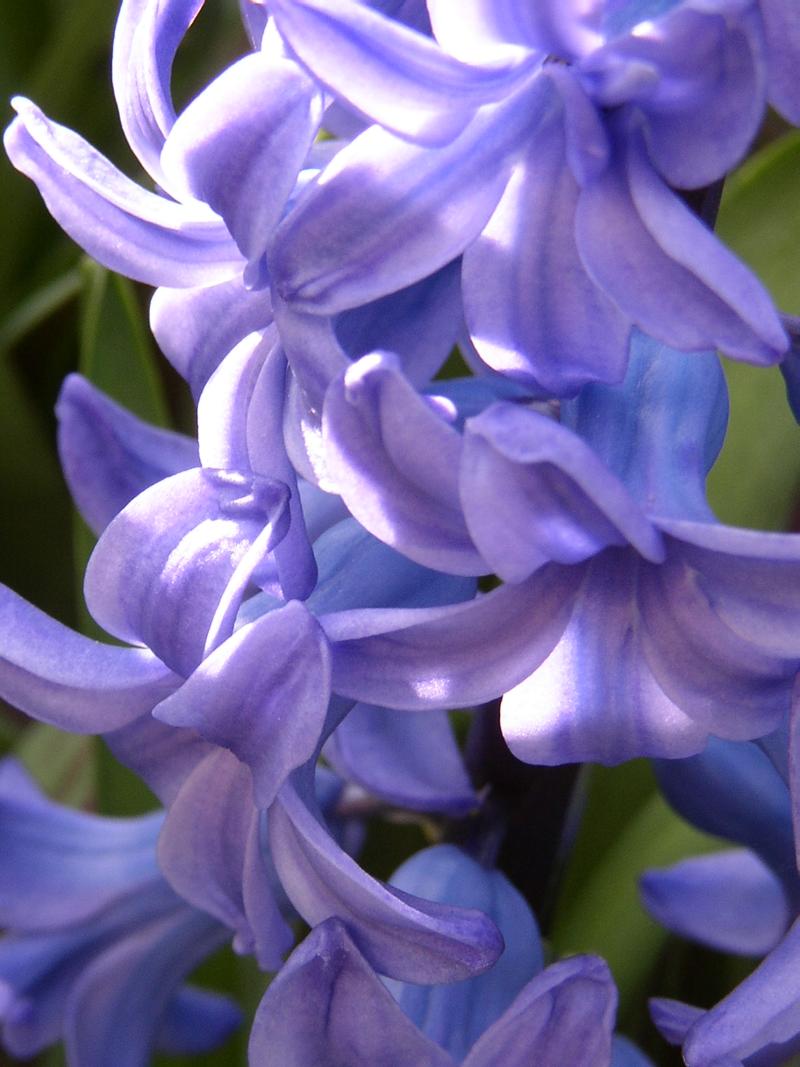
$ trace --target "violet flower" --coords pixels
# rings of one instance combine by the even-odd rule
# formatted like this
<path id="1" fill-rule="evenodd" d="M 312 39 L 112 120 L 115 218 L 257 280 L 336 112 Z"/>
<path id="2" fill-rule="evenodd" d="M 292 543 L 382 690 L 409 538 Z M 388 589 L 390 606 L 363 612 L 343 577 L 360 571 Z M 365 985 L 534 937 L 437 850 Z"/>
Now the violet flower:
<path id="1" fill-rule="evenodd" d="M 788 341 L 765 291 L 749 271 L 722 246 L 669 187 L 701 187 L 720 178 L 741 158 L 761 122 L 771 70 L 773 88 L 786 83 L 798 36 L 768 37 L 757 5 L 730 2 L 710 7 L 686 1 L 652 9 L 635 4 L 596 9 L 589 18 L 578 4 L 546 5 L 532 14 L 523 2 L 494 7 L 479 0 L 457 6 L 435 2 L 429 5 L 436 43 L 351 0 L 270 0 L 269 9 L 296 56 L 323 85 L 377 123 L 341 150 L 279 226 L 271 256 L 273 283 L 282 300 L 302 311 L 325 315 L 360 305 L 423 278 L 463 253 L 464 306 L 471 337 L 487 365 L 547 395 L 572 395 L 588 380 L 619 381 L 624 373 L 631 324 L 675 348 L 697 350 L 718 346 L 734 357 L 769 364 L 785 353 Z M 767 23 L 789 20 L 784 4 L 762 4 Z"/>
<path id="2" fill-rule="evenodd" d="M 155 843 L 164 817 L 161 813 L 130 819 L 109 819 L 65 809 L 44 797 L 17 763 L 7 759 L 0 766 L 0 823 L 4 861 L 0 878 L 0 921 L 8 931 L 0 941 L 0 1021 L 3 1044 L 13 1056 L 28 1057 L 63 1038 L 70 1067 L 95 1067 L 112 1062 L 125 1067 L 146 1067 L 155 1048 L 187 1054 L 201 1053 L 218 1045 L 240 1024 L 240 1012 L 229 1000 L 183 984 L 188 974 L 227 939 L 226 928 L 180 899 L 166 884 L 156 862 Z"/>

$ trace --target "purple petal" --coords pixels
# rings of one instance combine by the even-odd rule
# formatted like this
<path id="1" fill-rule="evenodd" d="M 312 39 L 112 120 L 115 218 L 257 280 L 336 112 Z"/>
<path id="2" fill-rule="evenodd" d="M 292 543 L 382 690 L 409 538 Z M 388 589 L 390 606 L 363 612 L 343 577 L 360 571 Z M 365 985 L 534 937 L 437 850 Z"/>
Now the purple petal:
<path id="1" fill-rule="evenodd" d="M 291 779 L 283 788 L 269 814 L 270 843 L 276 870 L 289 898 L 305 920 L 313 926 L 335 916 L 341 919 L 370 965 L 382 973 L 407 981 L 430 982 L 452 981 L 482 972 L 492 964 L 502 949 L 502 941 L 494 924 L 479 912 L 432 903 L 386 887 L 365 873 L 335 842 L 308 805 L 308 790 L 304 788 L 305 800 Z"/>
<path id="2" fill-rule="evenodd" d="M 252 772 L 255 798 L 259 808 L 268 806 L 290 772 L 313 757 L 322 734 L 330 693 L 330 654 L 326 640 L 316 621 L 299 602 L 294 601 L 244 626 L 203 660 L 183 686 L 155 710 L 156 718 L 171 725 L 192 728 L 205 739 L 231 750 Z"/>
<path id="3" fill-rule="evenodd" d="M 333 689 L 341 695 L 384 706 L 416 710 L 470 706 L 497 697 L 529 675 L 549 655 L 566 627 L 582 576 L 582 567 L 546 566 L 518 586 L 506 586 L 468 603 L 427 609 L 350 611 L 324 616 L 320 620 L 333 646 Z"/>
<path id="4" fill-rule="evenodd" d="M 564 117 L 559 109 L 540 129 L 525 156 L 516 164 L 503 197 L 480 237 L 465 251 L 463 275 L 465 313 L 470 335 L 482 359 L 492 368 L 547 395 L 568 396 L 589 380 L 619 381 L 625 372 L 630 321 L 585 271 L 575 243 L 574 220 L 579 188 L 567 163 Z"/>
<path id="5" fill-rule="evenodd" d="M 589 760 L 609 765 L 644 755 L 684 756 L 701 750 L 709 732 L 696 722 L 680 701 L 667 695 L 642 652 L 637 603 L 637 587 L 643 565 L 632 550 L 608 549 L 588 565 L 558 568 L 585 576 L 569 624 L 553 651 L 538 669 L 504 696 L 501 709 L 502 732 L 511 750 L 523 761 L 550 765 Z M 681 659 L 670 659 L 674 672 L 685 669 Z"/>
<path id="6" fill-rule="evenodd" d="M 35 105 L 21 98 L 14 98 L 18 116 L 5 133 L 4 141 L 11 163 L 35 182 L 51 214 L 73 240 L 106 267 L 148 284 L 180 287 L 213 284 L 241 273 L 244 263 L 221 220 L 202 205 L 183 205 L 146 191 L 122 175 L 112 164 L 75 133 L 48 120 Z"/>
<path id="7" fill-rule="evenodd" d="M 463 575 L 484 574 L 490 569 L 476 550 L 466 528 L 458 494 L 458 469 L 461 446 L 459 435 L 411 388 L 393 356 L 376 354 L 362 358 L 345 373 L 344 377 L 331 385 L 324 405 L 323 430 L 328 469 L 344 500 L 357 520 L 371 533 L 415 561 L 432 568 Z"/>
<path id="8" fill-rule="evenodd" d="M 455 259 L 482 230 L 500 199 L 516 155 L 550 103 L 553 90 L 547 80 L 534 78 L 503 104 L 482 108 L 457 139 L 444 148 L 427 150 L 409 144 L 374 126 L 343 148 L 278 229 L 270 265 L 276 287 L 283 299 L 313 313 L 332 313 L 363 304 L 417 282 Z"/>
<path id="9" fill-rule="evenodd" d="M 611 1056 L 611 1040 L 617 1001 L 616 990 L 607 965 L 595 956 L 576 956 L 552 965 L 529 982 L 502 1017 L 479 1039 L 463 1063 L 463 1067 L 526 1067 L 533 1063 L 561 1063 L 576 1067 L 608 1067 Z"/>
<path id="10" fill-rule="evenodd" d="M 138 494 L 161 479 L 199 464 L 197 445 L 191 438 L 148 425 L 111 400 L 80 375 L 71 373 L 65 380 L 58 398 L 56 413 L 59 421 L 58 446 L 61 465 L 73 498 L 87 524 L 98 534 Z"/>
<path id="11" fill-rule="evenodd" d="M 206 916 L 184 907 L 136 931 L 104 952 L 82 973 L 67 1002 L 64 1023 L 64 1040 L 70 1063 L 113 1063 L 118 1067 L 146 1067 L 150 1063 L 161 1020 L 169 1002 L 188 973 L 223 942 L 224 931 Z"/>
<path id="12" fill-rule="evenodd" d="M 320 96 L 314 85 L 295 63 L 259 52 L 240 59 L 215 79 L 181 114 L 168 137 L 160 159 L 173 187 L 186 190 L 182 199 L 192 196 L 209 205 L 225 222 L 244 257 L 253 265 L 263 255 L 273 228 L 279 220 L 316 133 L 322 113 Z"/>
<path id="13" fill-rule="evenodd" d="M 209 755 L 188 778 L 171 807 L 159 840 L 158 853 L 160 864 L 167 880 L 186 900 L 217 918 L 235 933 L 235 946 L 239 952 L 254 952 L 263 969 L 276 970 L 280 965 L 280 959 L 291 943 L 291 934 L 278 908 L 274 891 L 274 873 L 268 868 L 260 848 L 260 814 L 254 806 L 249 772 L 227 750 L 218 750 Z"/>
<path id="14" fill-rule="evenodd" d="M 633 1043 L 623 1036 L 615 1035 L 612 1041 L 612 1054 L 611 1067 L 654 1067 L 653 1062 L 638 1049 Z"/>
<path id="15" fill-rule="evenodd" d="M 175 116 L 170 89 L 170 78 L 175 54 L 185 34 L 202 7 L 204 0 L 169 0 L 157 3 L 152 0 L 124 0 L 116 23 L 112 61 L 112 76 L 114 91 L 122 127 L 129 144 L 147 171 L 162 187 L 166 188 L 159 157 L 165 139 L 174 122 Z"/>
<path id="16" fill-rule="evenodd" d="M 164 480 L 137 497 L 105 530 L 89 562 L 85 580 L 86 603 L 99 624 L 119 638 L 147 645 L 187 677 L 207 652 L 231 633 L 237 609 L 253 575 L 287 527 L 286 486 L 235 472 L 194 469 Z"/>
<path id="17" fill-rule="evenodd" d="M 143 780 L 165 806 L 171 804 L 185 780 L 198 764 L 213 750 L 212 746 L 193 731 L 171 727 L 159 722 L 150 715 L 145 715 L 126 726 L 104 735 L 104 739 L 116 758 Z"/>
<path id="18" fill-rule="evenodd" d="M 746 16 L 737 20 L 713 11 L 694 11 L 680 4 L 656 20 L 640 22 L 633 32 L 616 37 L 607 46 L 582 59 L 581 74 L 592 84 L 592 96 L 608 108 L 627 103 L 640 107 L 645 117 L 645 137 L 654 166 L 672 187 L 695 188 L 711 184 L 736 166 L 747 150 L 762 120 L 766 93 L 766 71 L 762 56 L 763 46 L 756 19 Z M 641 70 L 648 71 L 641 87 L 636 88 L 635 79 Z M 634 84 L 626 84 L 628 71 Z"/>
<path id="19" fill-rule="evenodd" d="M 737 741 L 762 736 L 776 729 L 790 706 L 792 682 L 797 670 L 797 659 L 789 659 L 760 644 L 765 635 L 752 631 L 740 634 L 729 624 L 725 609 L 716 609 L 714 585 L 704 581 L 702 556 L 699 567 L 692 552 L 684 553 L 684 545 L 671 539 L 667 540 L 669 555 L 667 563 L 642 570 L 639 593 L 641 643 L 650 669 L 665 693 L 700 725 L 715 735 Z"/>
<path id="20" fill-rule="evenodd" d="M 541 16 L 536 12 L 545 6 L 540 3 L 536 9 L 517 0 L 462 0 L 457 9 L 446 0 L 427 0 L 435 37 L 448 52 L 470 63 L 485 63 L 488 55 L 504 56 L 515 53 L 515 46 L 530 49 L 539 48 L 539 21 Z"/>
<path id="21" fill-rule="evenodd" d="M 270 985 L 256 1013 L 249 1045 L 249 1062 L 257 1067 L 279 1062 L 282 1067 L 301 1067 L 345 1063 L 350 1067 L 442 1067 L 456 1067 L 450 1056 L 420 1033 L 403 1012 L 364 959 L 342 923 L 331 917 L 312 931 Z"/>
<path id="22" fill-rule="evenodd" d="M 759 1050 L 775 1046 L 776 1058 L 766 1062 L 783 1063 L 790 1049 L 780 1052 L 780 1045 L 794 1045 L 800 1032 L 800 927 L 796 922 L 780 945 L 769 954 L 759 967 L 740 984 L 733 992 L 700 1018 L 689 1031 L 684 1046 L 685 1062 L 691 1067 L 711 1067 L 728 1055 L 734 1062 L 742 1060 Z"/>
<path id="23" fill-rule="evenodd" d="M 148 712 L 178 685 L 180 680 L 149 651 L 105 645 L 70 630 L 41 612 L 8 589 L 0 585 L 0 695 L 10 703 L 38 719 L 75 733 L 100 733 L 119 728 Z"/>
<path id="24" fill-rule="evenodd" d="M 800 122 L 800 94 L 796 74 L 797 63 L 800 52 L 800 14 L 792 0 L 761 0 L 759 5 L 766 35 L 769 71 L 769 96 L 772 103 L 791 124 L 796 125 Z"/>
<path id="25" fill-rule="evenodd" d="M 470 534 L 494 571 L 508 581 L 520 581 L 548 559 L 570 564 L 587 559 L 610 546 L 634 545 L 643 556 L 658 563 L 665 551 L 659 534 L 621 484 L 578 436 L 545 416 L 513 404 L 496 404 L 466 423 L 461 464 L 461 497 Z"/>
<path id="26" fill-rule="evenodd" d="M 646 871 L 639 886 L 645 906 L 655 920 L 673 932 L 721 951 L 740 955 L 761 957 L 774 948 L 786 932 L 790 918 L 786 896 L 778 879 L 754 853 L 747 850 L 732 850 L 685 860 L 668 869 Z"/>
<path id="27" fill-rule="evenodd" d="M 150 324 L 160 348 L 175 368 L 188 382 L 196 401 L 217 366 L 234 347 L 250 333 L 264 329 L 272 322 L 272 308 L 268 293 L 263 290 L 251 291 L 245 290 L 240 277 L 217 285 L 192 289 L 157 289 L 152 299 L 150 313 Z"/>
<path id="28" fill-rule="evenodd" d="M 421 811 L 437 811 L 458 815 L 472 810 L 479 803 L 468 777 L 446 712 L 430 712 L 423 715 L 406 714 L 359 703 L 351 710 L 332 736 L 324 752 L 342 775 L 388 803 Z"/>
<path id="29" fill-rule="evenodd" d="M 787 339 L 770 298 L 752 273 L 733 256 L 654 172 L 645 155 L 640 136 L 630 134 L 623 157 L 581 191 L 576 216 L 578 251 L 590 275 L 640 328 L 665 343 L 687 351 L 721 347 L 729 356 L 765 364 L 774 363 L 787 348 Z"/>
<path id="30" fill-rule="evenodd" d="M 323 84 L 365 117 L 390 131 L 423 144 L 438 145 L 447 143 L 463 129 L 478 107 L 506 96 L 534 62 L 522 52 L 480 67 L 467 66 L 441 50 L 432 40 L 352 0 L 272 0 L 270 6 L 280 31 L 300 59 Z"/>

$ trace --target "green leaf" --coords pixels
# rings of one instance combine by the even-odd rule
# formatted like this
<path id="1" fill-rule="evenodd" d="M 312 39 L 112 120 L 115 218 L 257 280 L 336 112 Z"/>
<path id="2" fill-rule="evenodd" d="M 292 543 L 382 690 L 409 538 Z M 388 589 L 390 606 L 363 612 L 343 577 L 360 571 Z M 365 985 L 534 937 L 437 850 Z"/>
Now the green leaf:
<path id="1" fill-rule="evenodd" d="M 716 838 L 700 833 L 673 813 L 659 794 L 653 792 L 640 807 L 632 806 L 629 798 L 626 802 L 624 783 L 631 782 L 630 764 L 615 769 L 593 768 L 589 794 L 589 817 L 582 829 L 575 852 L 581 870 L 579 879 L 567 877 L 571 890 L 560 903 L 552 929 L 552 944 L 557 956 L 577 952 L 593 952 L 605 957 L 619 986 L 621 1014 L 640 1001 L 645 982 L 668 935 L 645 912 L 638 897 L 638 879 L 645 870 L 670 864 L 688 856 L 713 851 L 722 845 Z M 622 796 L 609 810 L 608 803 L 615 787 L 615 778 L 623 782 Z M 642 791 L 644 779 L 640 768 L 635 774 L 642 777 L 634 789 Z M 593 852 L 593 863 L 587 860 L 586 850 Z M 626 819 L 623 813 L 626 804 L 630 813 Z M 598 827 L 605 827 L 598 837 Z"/>
<path id="2" fill-rule="evenodd" d="M 47 724 L 36 723 L 27 728 L 21 740 L 16 746 L 15 753 L 46 792 L 61 803 L 78 808 L 93 808 L 95 795 L 94 739 L 86 736 L 65 733 Z"/>
<path id="3" fill-rule="evenodd" d="M 789 410 L 780 373 L 776 368 L 764 369 L 726 360 L 726 368 L 731 398 L 731 423 L 723 451 L 709 479 L 709 499 L 719 517 L 730 524 L 765 529 L 787 529 L 794 515 L 800 483 L 800 431 Z M 782 311 L 800 313 L 800 212 L 797 204 L 800 169 L 800 134 L 794 131 L 759 152 L 728 180 L 717 227 L 720 237 L 758 274 Z"/>
<path id="4" fill-rule="evenodd" d="M 161 426 L 169 425 L 169 414 L 159 367 L 136 289 L 133 283 L 86 259 L 82 265 L 84 284 L 82 307 L 79 370 L 95 385 L 141 418 Z"/>

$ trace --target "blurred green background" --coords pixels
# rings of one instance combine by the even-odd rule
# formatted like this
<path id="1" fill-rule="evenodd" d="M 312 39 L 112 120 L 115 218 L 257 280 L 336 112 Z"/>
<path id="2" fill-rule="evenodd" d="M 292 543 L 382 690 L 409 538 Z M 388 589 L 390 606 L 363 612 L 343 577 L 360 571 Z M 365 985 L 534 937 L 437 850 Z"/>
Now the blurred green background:
<path id="1" fill-rule="evenodd" d="M 142 417 L 192 433 L 193 412 L 185 390 L 156 351 L 147 329 L 148 292 L 89 263 L 51 220 L 31 183 L 13 170 L 0 156 L 0 535 L 0 579 L 63 622 L 94 633 L 81 601 L 81 576 L 92 538 L 72 511 L 55 454 L 53 405 L 63 376 L 77 368 Z M 645 996 L 656 994 L 680 996 L 699 1004 L 713 1004 L 748 968 L 667 936 L 644 915 L 636 896 L 636 878 L 641 871 L 717 845 L 682 824 L 659 799 L 646 762 L 590 773 L 587 816 L 567 868 L 549 936 L 555 951 L 595 950 L 608 957 L 621 988 L 621 1025 L 662 1064 L 679 1063 L 646 1023 Z M 33 9 L 12 0 L 0 0 L 0 100 L 19 94 L 31 97 L 54 119 L 79 131 L 131 176 L 141 177 L 140 168 L 120 134 L 110 87 L 109 48 L 117 10 L 112 0 L 43 0 Z M 779 371 L 728 365 L 732 402 L 731 429 L 709 487 L 719 517 L 731 523 L 773 529 L 799 529 L 800 434 L 785 404 Z M 728 182 L 718 228 L 728 243 L 759 271 L 784 310 L 800 314 L 800 138 L 770 119 L 755 156 Z M 30 724 L 12 708 L 0 706 L 0 751 L 18 753 L 50 793 L 65 802 L 111 814 L 134 814 L 153 804 L 145 788 L 115 764 L 96 740 L 61 736 L 51 729 Z M 179 55 L 173 82 L 179 105 L 246 47 L 235 2 L 209 2 Z M 204 968 L 199 980 L 230 992 L 252 1010 L 266 982 L 251 964 L 226 951 Z M 369 854 L 378 873 L 387 874 L 406 848 L 407 831 L 383 825 L 371 838 Z M 193 1064 L 233 1067 L 246 1062 L 245 1031 L 214 1056 L 191 1058 Z M 64 1062 L 56 1049 L 36 1062 L 52 1067 Z M 189 1061 L 159 1059 L 160 1066 Z"/>

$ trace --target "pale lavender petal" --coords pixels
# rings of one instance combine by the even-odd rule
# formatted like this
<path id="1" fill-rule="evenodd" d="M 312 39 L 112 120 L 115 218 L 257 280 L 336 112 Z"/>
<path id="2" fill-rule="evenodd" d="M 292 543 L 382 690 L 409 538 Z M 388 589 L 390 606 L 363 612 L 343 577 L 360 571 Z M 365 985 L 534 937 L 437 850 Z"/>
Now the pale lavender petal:
<path id="1" fill-rule="evenodd" d="M 606 547 L 632 545 L 646 558 L 658 562 L 665 556 L 661 537 L 622 485 L 580 438 L 548 417 L 514 404 L 496 404 L 466 423 L 461 464 L 461 497 L 467 524 L 473 539 L 495 573 L 509 581 L 519 581 L 549 559 L 569 565 L 591 557 Z"/>
<path id="2" fill-rule="evenodd" d="M 586 273 L 575 246 L 574 220 L 579 188 L 567 163 L 563 115 L 558 111 L 538 132 L 525 156 L 515 166 L 503 197 L 480 237 L 465 251 L 463 273 L 465 315 L 470 335 L 481 357 L 490 367 L 548 395 L 573 395 L 587 380 L 619 381 L 625 372 L 630 321 Z"/>
<path id="3" fill-rule="evenodd" d="M 240 59 L 220 75 L 183 111 L 167 138 L 160 160 L 173 188 L 185 190 L 181 200 L 191 196 L 208 204 L 225 222 L 238 247 L 253 268 L 266 249 L 271 234 L 282 213 L 315 136 L 322 114 L 321 96 L 313 83 L 295 63 L 259 52 Z"/>
<path id="4" fill-rule="evenodd" d="M 193 469 L 168 478 L 142 493 L 106 528 L 86 568 L 85 593 L 88 607 L 101 626 L 121 639 L 145 644 L 186 677 L 208 651 L 231 634 L 237 609 L 255 573 L 285 531 L 287 520 L 287 491 L 284 485 L 231 471 Z"/>
<path id="5" fill-rule="evenodd" d="M 423 144 L 438 145 L 447 143 L 461 131 L 479 106 L 499 99 L 514 90 L 515 83 L 533 66 L 533 59 L 523 52 L 477 67 L 466 65 L 441 50 L 432 40 L 354 0 L 271 0 L 270 5 L 279 29 L 301 61 L 328 88 L 365 117 L 391 131 Z"/>
<path id="6" fill-rule="evenodd" d="M 170 78 L 175 54 L 185 34 L 202 7 L 204 0 L 168 0 L 164 2 L 149 0 L 123 0 L 116 25 L 112 57 L 112 80 L 122 128 L 130 146 L 148 172 L 162 187 L 166 186 L 159 159 L 161 148 L 175 118 L 170 89 Z"/>
<path id="7" fill-rule="evenodd" d="M 612 1041 L 612 1054 L 611 1067 L 654 1067 L 652 1061 L 639 1050 L 633 1043 L 623 1036 L 615 1035 Z"/>
<path id="8" fill-rule="evenodd" d="M 317 622 L 299 602 L 294 601 L 238 629 L 231 637 L 208 655 L 180 689 L 154 710 L 156 718 L 173 726 L 190 727 L 207 740 L 231 750 L 252 771 L 256 804 L 267 808 L 289 773 L 314 756 L 323 730 L 330 693 L 330 654 L 326 640 Z"/>
<path id="9" fill-rule="evenodd" d="M 388 353 L 363 357 L 329 388 L 325 403 L 323 429 L 328 471 L 353 515 L 371 533 L 415 561 L 432 568 L 463 575 L 481 574 L 491 570 L 475 548 L 465 523 L 458 494 L 458 471 L 461 443 L 459 435 L 418 395 L 402 374 L 397 360 Z"/>
<path id="10" fill-rule="evenodd" d="M 82 376 L 73 373 L 64 380 L 57 403 L 59 459 L 73 499 L 88 525 L 98 534 L 139 493 L 161 479 L 199 464 L 197 443 L 189 437 L 147 424 L 107 397 Z"/>
<path id="11" fill-rule="evenodd" d="M 450 53 L 467 62 L 480 64 L 493 55 L 506 56 L 518 49 L 535 49 L 540 47 L 538 31 L 540 17 L 532 5 L 521 3 L 517 0 L 461 0 L 457 8 L 447 0 L 427 0 L 434 35 L 442 46 Z"/>
<path id="12" fill-rule="evenodd" d="M 670 185 L 682 188 L 696 188 L 710 184 L 730 171 L 744 156 L 762 121 L 766 92 L 766 70 L 758 19 L 751 16 L 727 18 L 715 11 L 691 10 L 690 5 L 680 4 L 658 19 L 642 20 L 633 32 L 615 38 L 605 47 L 585 56 L 580 65 L 581 75 L 591 83 L 593 97 L 608 108 L 627 103 L 640 107 L 645 117 L 644 132 L 652 162 Z"/>
<path id="13" fill-rule="evenodd" d="M 789 907 L 781 883 L 767 866 L 750 850 L 729 850 L 707 856 L 693 857 L 664 870 L 649 870 L 640 879 L 640 889 L 644 905 L 656 921 L 673 932 L 721 951 L 740 955 L 761 957 L 774 948 L 786 932 L 790 920 Z"/>
<path id="14" fill-rule="evenodd" d="M 272 322 L 272 307 L 268 292 L 263 290 L 251 291 L 245 289 L 240 277 L 229 281 L 207 287 L 180 289 L 159 288 L 153 296 L 150 311 L 150 324 L 160 348 L 175 368 L 188 382 L 196 401 L 217 366 L 232 349 L 250 333 L 264 329 Z"/>
<path id="15" fill-rule="evenodd" d="M 328 742 L 324 753 L 342 775 L 388 803 L 421 811 L 439 811 L 455 815 L 466 813 L 477 806 L 477 797 L 471 785 L 446 712 L 431 712 L 418 716 L 358 703 L 348 714 Z"/>
<path id="16" fill-rule="evenodd" d="M 309 786 L 289 781 L 284 787 L 269 812 L 270 842 L 274 864 L 286 892 L 302 917 L 313 927 L 331 917 L 340 918 L 368 962 L 379 972 L 404 980 L 428 983 L 457 980 L 486 970 L 502 951 L 502 940 L 494 924 L 480 912 L 432 903 L 387 887 L 364 872 L 346 853 L 342 851 L 311 810 Z"/>
<path id="17" fill-rule="evenodd" d="M 181 287 L 213 284 L 241 273 L 245 263 L 221 220 L 202 204 L 183 205 L 147 191 L 124 176 L 77 134 L 48 120 L 35 105 L 21 98 L 14 98 L 18 116 L 5 133 L 4 144 L 12 163 L 35 182 L 51 214 L 72 239 L 106 267 L 148 284 Z"/>
<path id="18" fill-rule="evenodd" d="M 249 1045 L 249 1062 L 254 1067 L 278 1063 L 283 1067 L 308 1067 L 342 1063 L 354 1067 L 456 1067 L 449 1055 L 422 1035 L 403 1012 L 364 959 L 343 923 L 332 917 L 312 930 L 271 984 L 256 1013 Z"/>
<path id="19" fill-rule="evenodd" d="M 779 946 L 770 953 L 756 970 L 750 975 L 730 994 L 694 1024 L 688 1034 L 684 1046 L 684 1058 L 688 1067 L 713 1067 L 729 1056 L 732 1062 L 743 1060 L 759 1050 L 774 1046 L 775 1058 L 765 1062 L 782 1064 L 790 1050 L 781 1051 L 781 1046 L 796 1044 L 800 1026 L 800 925 L 796 922 Z"/>
<path id="20" fill-rule="evenodd" d="M 583 568 L 548 565 L 517 586 L 505 586 L 466 604 L 413 610 L 365 610 L 326 615 L 320 620 L 333 646 L 333 689 L 341 695 L 383 706 L 418 710 L 469 706 L 495 698 L 528 676 L 553 650 L 570 618 L 574 598 L 583 576 Z"/>
<path id="21" fill-rule="evenodd" d="M 576 216 L 578 251 L 590 275 L 634 322 L 654 337 L 685 351 L 719 347 L 730 356 L 764 364 L 774 363 L 789 345 L 774 306 L 760 282 L 716 238 L 677 196 L 661 181 L 646 158 L 640 136 L 630 134 L 623 156 L 581 191 Z"/>
<path id="22" fill-rule="evenodd" d="M 213 750 L 213 746 L 191 730 L 167 726 L 148 714 L 125 726 L 104 735 L 104 739 L 117 759 L 141 778 L 165 806 L 171 804 L 183 783 L 196 766 Z"/>
<path id="23" fill-rule="evenodd" d="M 585 576 L 569 624 L 551 655 L 529 677 L 505 693 L 501 708 L 501 726 L 506 741 L 518 759 L 544 765 L 590 760 L 610 765 L 643 755 L 685 756 L 702 749 L 709 731 L 695 721 L 679 699 L 669 697 L 642 652 L 637 603 L 638 570 L 646 565 L 630 550 L 608 549 L 588 565 L 559 568 Z M 681 659 L 670 659 L 675 674 L 685 669 Z"/>
<path id="24" fill-rule="evenodd" d="M 561 1063 L 576 1067 L 609 1067 L 611 1060 L 611 1040 L 617 1001 L 616 989 L 607 965 L 596 956 L 576 956 L 552 965 L 528 983 L 502 1017 L 481 1037 L 463 1062 L 463 1067 L 530 1067 L 531 1063 L 551 1064 Z"/>
<path id="25" fill-rule="evenodd" d="M 500 199 L 516 155 L 551 103 L 552 87 L 546 79 L 534 78 L 502 104 L 482 108 L 458 138 L 445 148 L 422 150 L 374 126 L 343 148 L 278 229 L 270 263 L 274 284 L 283 299 L 313 313 L 332 313 L 369 302 L 424 278 L 456 258 L 482 230 Z"/>
<path id="26" fill-rule="evenodd" d="M 260 850 L 260 814 L 253 804 L 250 774 L 228 750 L 221 749 L 211 753 L 186 781 L 170 808 L 158 845 L 159 862 L 168 881 L 186 900 L 214 916 L 233 931 L 237 950 L 245 953 L 254 952 L 263 969 L 277 970 L 281 956 L 291 944 L 291 933 L 280 913 L 273 890 L 273 873 L 269 870 Z"/>
<path id="27" fill-rule="evenodd" d="M 760 0 L 760 8 L 766 35 L 770 79 L 769 90 L 770 101 L 790 123 L 797 125 L 800 121 L 800 94 L 796 74 L 798 58 L 800 54 L 800 12 L 791 0 Z"/>
<path id="28" fill-rule="evenodd" d="M 146 1067 L 150 1063 L 161 1020 L 169 1002 L 189 972 L 224 941 L 225 930 L 204 915 L 184 907 L 136 931 L 98 956 L 81 975 L 67 1000 L 64 1022 L 64 1040 L 70 1063 L 114 1063 L 116 1067 Z"/>
<path id="29" fill-rule="evenodd" d="M 282 482 L 291 494 L 288 501 L 289 521 L 286 534 L 274 550 L 277 583 L 276 594 L 285 598 L 305 599 L 315 586 L 317 571 L 304 517 L 296 475 L 286 453 L 283 431 L 286 385 L 286 361 L 273 329 L 262 334 L 250 334 L 227 355 L 206 384 L 198 403 L 198 434 L 203 466 L 254 471 L 256 475 Z"/>
<path id="30" fill-rule="evenodd" d="M 10 703 L 37 719 L 76 733 L 99 733 L 119 728 L 148 712 L 178 686 L 180 680 L 149 651 L 106 645 L 78 634 L 49 617 L 5 587 L 0 586 L 0 695 Z"/>

